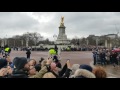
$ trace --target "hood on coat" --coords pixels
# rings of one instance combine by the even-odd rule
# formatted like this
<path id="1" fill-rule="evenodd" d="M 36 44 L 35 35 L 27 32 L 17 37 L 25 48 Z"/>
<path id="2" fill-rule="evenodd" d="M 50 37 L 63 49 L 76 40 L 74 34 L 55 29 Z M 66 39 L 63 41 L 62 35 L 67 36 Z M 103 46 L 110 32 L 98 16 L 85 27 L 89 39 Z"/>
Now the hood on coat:
<path id="1" fill-rule="evenodd" d="M 71 68 L 72 72 L 71 73 L 72 76 L 78 68 L 79 70 L 80 65 L 78 64 L 73 64 Z"/>
<path id="2" fill-rule="evenodd" d="M 74 77 L 79 77 L 92 78 L 96 78 L 94 74 L 91 72 L 87 70 L 83 69 L 79 69 L 75 71 Z"/>

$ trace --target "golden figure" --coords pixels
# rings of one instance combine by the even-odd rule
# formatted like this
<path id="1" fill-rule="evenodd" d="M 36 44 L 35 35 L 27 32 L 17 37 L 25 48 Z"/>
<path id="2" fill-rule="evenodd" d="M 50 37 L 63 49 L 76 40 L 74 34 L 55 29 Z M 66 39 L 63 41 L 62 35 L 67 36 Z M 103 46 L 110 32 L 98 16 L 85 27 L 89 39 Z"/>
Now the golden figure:
<path id="1" fill-rule="evenodd" d="M 61 23 L 63 26 L 64 22 L 64 17 L 61 17 Z"/>

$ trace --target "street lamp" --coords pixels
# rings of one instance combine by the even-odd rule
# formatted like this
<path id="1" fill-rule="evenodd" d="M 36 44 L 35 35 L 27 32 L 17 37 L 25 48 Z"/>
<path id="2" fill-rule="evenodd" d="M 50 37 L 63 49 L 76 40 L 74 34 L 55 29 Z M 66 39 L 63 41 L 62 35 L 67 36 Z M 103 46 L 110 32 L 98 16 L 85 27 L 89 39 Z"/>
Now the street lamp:
<path id="1" fill-rule="evenodd" d="M 57 39 L 57 35 L 54 34 L 53 36 L 54 40 L 54 45 L 55 43 L 55 42 Z"/>
<path id="2" fill-rule="evenodd" d="M 96 47 L 98 47 L 98 38 L 96 38 Z"/>

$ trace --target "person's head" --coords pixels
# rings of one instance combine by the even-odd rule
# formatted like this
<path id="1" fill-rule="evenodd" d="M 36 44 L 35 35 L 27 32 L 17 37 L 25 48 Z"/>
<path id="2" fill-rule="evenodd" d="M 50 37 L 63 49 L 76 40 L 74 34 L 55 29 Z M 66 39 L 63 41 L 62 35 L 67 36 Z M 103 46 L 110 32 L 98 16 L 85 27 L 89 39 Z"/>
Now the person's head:
<path id="1" fill-rule="evenodd" d="M 71 68 L 72 72 L 71 73 L 72 76 L 78 68 L 79 70 L 80 65 L 78 64 L 73 64 Z"/>
<path id="2" fill-rule="evenodd" d="M 35 68 L 38 73 L 41 69 L 41 66 L 42 65 L 39 64 L 35 65 Z"/>
<path id="3" fill-rule="evenodd" d="M 17 70 L 21 70 L 22 69 L 28 71 L 29 69 L 29 63 L 27 62 L 27 58 L 23 57 L 15 57 L 13 61 L 14 66 Z"/>
<path id="4" fill-rule="evenodd" d="M 7 66 L 7 61 L 5 59 L 1 58 L 0 61 L 0 69 L 6 66 Z"/>
<path id="5" fill-rule="evenodd" d="M 93 69 L 92 68 L 90 65 L 82 64 L 81 64 L 79 68 L 81 69 L 85 69 L 91 72 L 92 72 Z"/>
<path id="6" fill-rule="evenodd" d="M 30 66 L 29 75 L 35 75 L 36 74 L 36 70 L 34 66 Z"/>
<path id="7" fill-rule="evenodd" d="M 49 73 L 44 74 L 43 78 L 56 78 L 51 72 L 47 72 Z"/>
<path id="8" fill-rule="evenodd" d="M 35 66 L 36 64 L 36 60 L 32 59 L 29 61 L 29 65 L 31 66 Z"/>
<path id="9" fill-rule="evenodd" d="M 74 78 L 96 78 L 94 74 L 91 72 L 85 69 L 77 69 L 74 74 Z"/>
<path id="10" fill-rule="evenodd" d="M 58 58 L 55 54 L 55 56 L 53 56 L 53 61 L 55 62 L 59 62 Z"/>
<path id="11" fill-rule="evenodd" d="M 105 70 L 104 71 L 104 67 L 103 69 L 100 65 L 99 67 L 96 67 L 93 71 L 94 75 L 95 73 L 96 78 L 106 78 L 107 76 L 107 74 Z"/>

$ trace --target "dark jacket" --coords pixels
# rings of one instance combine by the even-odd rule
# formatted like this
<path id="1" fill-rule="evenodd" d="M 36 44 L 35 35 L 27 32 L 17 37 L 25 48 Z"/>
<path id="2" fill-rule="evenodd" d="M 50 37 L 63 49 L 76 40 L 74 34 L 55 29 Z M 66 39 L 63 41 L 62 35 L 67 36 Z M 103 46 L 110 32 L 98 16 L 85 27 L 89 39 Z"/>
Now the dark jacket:
<path id="1" fill-rule="evenodd" d="M 58 59 L 59 58 L 55 55 L 53 58 L 54 62 L 55 62 L 57 67 L 60 68 L 62 68 L 62 66 Z"/>
<path id="2" fill-rule="evenodd" d="M 13 65 L 15 65 L 16 69 L 19 70 L 23 69 L 25 65 L 26 63 L 27 65 L 27 59 L 24 57 L 15 57 L 13 61 Z"/>
<path id="3" fill-rule="evenodd" d="M 15 67 L 13 71 L 11 76 L 7 78 L 27 78 L 28 77 L 28 73 L 27 70 L 24 69 L 25 64 L 27 64 L 27 59 L 23 57 L 16 57 L 15 59 L 14 57 L 13 64 Z"/>
<path id="4" fill-rule="evenodd" d="M 12 75 L 11 75 L 7 78 L 28 78 L 28 72 L 27 71 L 14 69 Z"/>
<path id="5" fill-rule="evenodd" d="M 29 49 L 26 53 L 27 54 L 27 58 L 29 58 L 31 53 Z"/>

